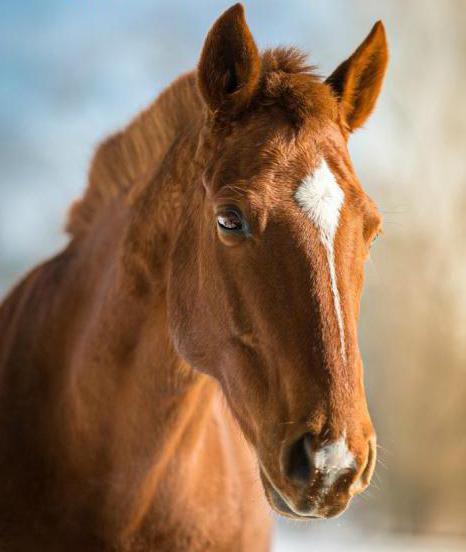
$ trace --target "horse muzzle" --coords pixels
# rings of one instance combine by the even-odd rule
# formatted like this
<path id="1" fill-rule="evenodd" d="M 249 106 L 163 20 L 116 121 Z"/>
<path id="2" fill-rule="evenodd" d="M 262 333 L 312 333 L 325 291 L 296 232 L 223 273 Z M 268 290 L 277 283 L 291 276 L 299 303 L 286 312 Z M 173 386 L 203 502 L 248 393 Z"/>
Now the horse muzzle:
<path id="1" fill-rule="evenodd" d="M 262 481 L 268 501 L 277 512 L 285 516 L 297 519 L 322 518 L 334 517 L 342 513 L 347 507 L 352 497 L 364 491 L 369 484 L 374 469 L 376 458 L 375 436 L 368 440 L 366 452 L 360 456 L 364 459 L 360 462 L 347 446 L 345 436 L 317 448 L 312 445 L 312 436 L 306 434 L 285 450 L 280 463 L 280 472 L 275 482 L 263 465 L 260 471 Z"/>

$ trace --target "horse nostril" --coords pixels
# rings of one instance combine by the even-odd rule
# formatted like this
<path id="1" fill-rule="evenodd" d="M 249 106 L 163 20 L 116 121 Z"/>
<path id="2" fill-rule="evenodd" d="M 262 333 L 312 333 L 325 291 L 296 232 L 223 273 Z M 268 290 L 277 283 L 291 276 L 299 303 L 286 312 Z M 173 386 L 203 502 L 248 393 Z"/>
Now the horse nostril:
<path id="1" fill-rule="evenodd" d="M 308 446 L 307 441 L 311 438 L 310 434 L 305 434 L 292 445 L 291 446 L 288 452 L 288 456 L 285 462 L 285 472 L 289 479 L 299 483 L 308 483 L 310 478 L 312 467 L 308 452 Z"/>

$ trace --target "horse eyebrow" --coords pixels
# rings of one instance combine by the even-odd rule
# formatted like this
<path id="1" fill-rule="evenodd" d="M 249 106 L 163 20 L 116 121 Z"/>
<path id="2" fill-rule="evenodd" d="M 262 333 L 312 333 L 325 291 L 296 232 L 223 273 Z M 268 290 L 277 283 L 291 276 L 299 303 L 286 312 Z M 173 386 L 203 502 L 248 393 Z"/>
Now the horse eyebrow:
<path id="1" fill-rule="evenodd" d="M 215 195 L 217 199 L 222 199 L 222 195 L 228 196 L 229 194 L 234 195 L 238 194 L 244 196 L 248 195 L 248 190 L 243 186 L 232 184 L 226 184 L 219 189 Z"/>

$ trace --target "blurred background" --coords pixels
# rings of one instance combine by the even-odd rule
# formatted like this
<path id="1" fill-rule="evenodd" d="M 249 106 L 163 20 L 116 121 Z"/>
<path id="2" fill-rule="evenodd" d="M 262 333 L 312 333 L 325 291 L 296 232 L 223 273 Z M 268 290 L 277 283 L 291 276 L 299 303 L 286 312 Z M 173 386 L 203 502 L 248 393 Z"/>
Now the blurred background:
<path id="1" fill-rule="evenodd" d="M 259 46 L 296 45 L 310 53 L 310 59 L 326 76 L 357 47 L 378 18 L 386 24 L 391 54 L 388 76 L 375 113 L 365 128 L 352 137 L 350 148 L 361 181 L 384 215 L 384 233 L 371 252 L 361 318 L 361 345 L 365 359 L 368 396 L 380 442 L 379 461 L 373 485 L 340 519 L 307 523 L 277 522 L 273 552 L 310 550 L 329 551 L 364 550 L 466 550 L 466 32 L 466 4 L 465 0 L 291 0 L 285 1 L 245 0 L 248 20 Z M 191 69 L 196 63 L 206 31 L 220 13 L 234 1 L 116 0 L 2 0 L 0 7 L 0 292 L 3 296 L 15 280 L 34 264 L 59 250 L 68 241 L 62 230 L 69 203 L 82 192 L 92 151 L 101 139 L 127 122 L 179 73 Z"/>

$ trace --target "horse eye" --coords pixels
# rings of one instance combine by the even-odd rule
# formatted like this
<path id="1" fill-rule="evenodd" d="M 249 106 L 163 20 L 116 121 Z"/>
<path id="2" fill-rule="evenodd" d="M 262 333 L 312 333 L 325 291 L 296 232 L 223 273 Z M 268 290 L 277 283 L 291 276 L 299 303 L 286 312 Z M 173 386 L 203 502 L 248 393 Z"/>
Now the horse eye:
<path id="1" fill-rule="evenodd" d="M 371 248 L 372 246 L 373 244 L 374 246 L 374 244 L 378 239 L 380 236 L 380 232 L 378 232 L 373 239 L 371 243 Z"/>
<path id="2" fill-rule="evenodd" d="M 239 214 L 234 211 L 229 211 L 224 213 L 217 215 L 217 223 L 219 227 L 223 230 L 230 231 L 241 231 L 243 228 L 243 224 Z"/>

